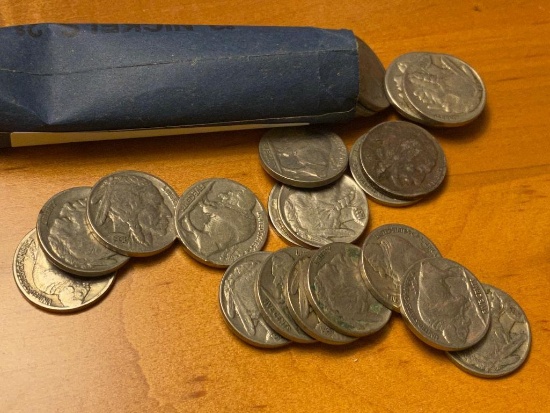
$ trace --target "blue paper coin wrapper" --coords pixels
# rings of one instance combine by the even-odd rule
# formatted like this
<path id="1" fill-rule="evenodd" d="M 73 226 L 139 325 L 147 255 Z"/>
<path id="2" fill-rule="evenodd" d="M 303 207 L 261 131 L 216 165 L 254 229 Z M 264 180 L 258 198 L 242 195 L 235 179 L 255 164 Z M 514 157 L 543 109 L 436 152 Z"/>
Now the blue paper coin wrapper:
<path id="1" fill-rule="evenodd" d="M 249 127 L 348 121 L 356 115 L 360 78 L 357 40 L 352 31 L 294 27 L 203 26 L 100 24 L 40 24 L 0 28 L 0 147 L 165 134 L 180 134 L 182 128 L 200 132 L 221 128 L 240 129 Z"/>

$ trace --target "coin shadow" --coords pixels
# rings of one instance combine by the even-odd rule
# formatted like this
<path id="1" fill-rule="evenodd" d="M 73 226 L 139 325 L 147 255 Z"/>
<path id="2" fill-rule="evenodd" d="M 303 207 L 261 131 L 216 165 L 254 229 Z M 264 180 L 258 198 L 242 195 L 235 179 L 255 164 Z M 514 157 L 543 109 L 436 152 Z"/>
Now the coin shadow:
<path id="1" fill-rule="evenodd" d="M 460 146 L 469 144 L 484 135 L 488 128 L 491 120 L 491 110 L 486 106 L 479 116 L 468 124 L 456 127 L 425 127 L 438 139 L 444 141 L 446 145 L 453 145 Z"/>

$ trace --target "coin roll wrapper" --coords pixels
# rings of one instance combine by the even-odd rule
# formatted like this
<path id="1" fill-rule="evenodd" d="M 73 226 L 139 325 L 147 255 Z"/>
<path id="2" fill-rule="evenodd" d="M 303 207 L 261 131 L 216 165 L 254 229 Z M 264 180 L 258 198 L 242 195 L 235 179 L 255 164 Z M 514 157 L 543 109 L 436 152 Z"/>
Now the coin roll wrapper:
<path id="1" fill-rule="evenodd" d="M 331 30 L 303 27 L 194 26 L 102 24 L 40 24 L 0 28 L 0 147 L 139 136 L 155 136 L 154 130 L 167 134 L 181 134 L 183 128 L 195 132 L 221 129 L 236 129 L 349 121 L 357 115 L 369 115 L 388 106 L 383 89 L 384 68 L 372 50 L 349 30 Z"/>

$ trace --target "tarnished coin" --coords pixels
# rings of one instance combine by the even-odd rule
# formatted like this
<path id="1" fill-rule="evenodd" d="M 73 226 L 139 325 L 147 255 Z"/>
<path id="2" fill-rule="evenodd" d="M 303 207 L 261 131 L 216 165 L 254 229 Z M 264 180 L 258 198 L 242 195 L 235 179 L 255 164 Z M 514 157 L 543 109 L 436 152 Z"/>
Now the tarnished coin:
<path id="1" fill-rule="evenodd" d="M 422 116 L 444 126 L 457 126 L 465 124 L 476 118 L 482 111 L 485 105 L 486 97 L 486 92 L 483 82 L 475 70 L 466 63 L 452 55 L 431 53 L 419 53 L 414 55 L 414 61 L 409 64 L 403 76 L 403 88 L 409 101 Z"/>
<path id="2" fill-rule="evenodd" d="M 220 308 L 225 321 L 233 333 L 247 343 L 258 347 L 273 348 L 289 345 L 290 341 L 276 333 L 264 320 L 257 305 L 254 292 L 256 282 L 263 264 L 271 254 L 267 252 L 255 252 L 240 258 L 227 268 L 220 284 L 219 295 Z"/>
<path id="3" fill-rule="evenodd" d="M 424 258 L 440 257 L 441 255 L 436 247 L 426 236 L 416 229 L 400 224 L 388 224 L 378 227 L 369 233 L 362 246 L 361 271 L 368 288 L 375 298 L 389 309 L 399 312 L 401 304 L 400 293 L 401 282 L 410 266 Z"/>
<path id="4" fill-rule="evenodd" d="M 305 283 L 307 298 L 321 320 L 329 326 L 342 334 L 357 337 L 369 335 L 381 329 L 388 321 L 392 312 L 375 299 L 368 290 L 360 274 L 360 268 L 361 248 L 352 244 L 340 243 L 332 243 L 321 248 L 312 256 L 309 266 Z"/>
<path id="5" fill-rule="evenodd" d="M 356 37 L 358 49 L 359 71 L 359 103 L 368 110 L 376 112 L 387 108 L 389 105 L 385 92 L 384 80 L 385 74 L 385 69 L 381 62 L 372 49 L 364 42 L 360 39 Z"/>
<path id="6" fill-rule="evenodd" d="M 101 244 L 92 233 L 86 221 L 86 207 L 91 188 L 87 187 L 76 187 L 60 192 L 48 200 L 39 213 L 36 226 L 38 239 L 43 250 L 51 261 L 58 267 L 65 271 L 76 275 L 92 277 L 106 275 L 118 269 L 128 261 L 129 257 L 117 253 Z"/>
<path id="7" fill-rule="evenodd" d="M 371 181 L 383 191 L 401 198 L 417 198 L 429 194 L 439 187 L 445 178 L 446 170 L 446 160 L 442 148 L 431 134 L 421 127 L 410 122 L 398 121 L 389 121 L 380 124 L 371 129 L 367 134 L 360 150 L 360 157 L 363 168 Z"/>
<path id="8" fill-rule="evenodd" d="M 315 247 L 319 247 L 334 242 L 353 242 L 362 234 L 367 225 L 369 213 L 367 201 L 364 193 L 351 177 L 344 175 L 341 179 L 326 187 L 314 189 L 299 189 L 283 185 L 279 195 L 279 209 L 283 223 L 290 232 L 303 243 Z"/>
<path id="9" fill-rule="evenodd" d="M 315 342 L 315 339 L 305 333 L 296 323 L 292 317 L 288 308 L 285 300 L 287 281 L 290 271 L 297 260 L 303 255 L 309 254 L 310 250 L 300 247 L 287 247 L 271 254 L 264 263 L 260 272 L 256 285 L 256 295 L 257 303 L 261 311 L 262 315 L 269 325 L 282 336 L 290 340 L 301 343 L 310 343 Z"/>
<path id="10" fill-rule="evenodd" d="M 293 127 L 291 128 L 274 128 L 265 133 L 261 139 L 259 145 L 260 160 L 263 167 L 274 179 L 291 186 L 305 188 L 312 188 L 326 185 L 338 179 L 346 171 L 348 160 L 347 149 L 342 139 L 334 133 L 313 127 Z"/>
<path id="11" fill-rule="evenodd" d="M 344 335 L 339 333 L 325 324 L 317 315 L 309 303 L 303 284 L 307 276 L 307 271 L 311 257 L 315 251 L 310 251 L 297 259 L 292 268 L 287 279 L 286 293 L 285 297 L 287 306 L 294 320 L 304 331 L 307 334 L 319 341 L 327 344 L 336 345 L 347 344 L 356 340 L 358 338 Z"/>
<path id="12" fill-rule="evenodd" d="M 129 256 L 149 256 L 160 252 L 168 248 L 174 241 L 176 237 L 174 225 L 174 212 L 178 197 L 176 193 L 169 185 L 153 175 L 136 171 L 121 171 L 106 176 L 99 180 L 92 188 L 87 205 L 87 219 L 94 233 L 102 243 L 111 249 L 121 254 Z"/>
<path id="13" fill-rule="evenodd" d="M 17 285 L 24 296 L 33 304 L 41 308 L 58 312 L 68 312 L 81 310 L 95 303 L 104 296 L 114 282 L 115 273 L 105 277 L 84 279 L 67 273 L 58 268 L 47 259 L 38 242 L 35 228 L 22 239 L 16 250 L 13 263 L 13 274 Z"/>
<path id="14" fill-rule="evenodd" d="M 508 294 L 497 288 L 484 284 L 484 288 L 490 304 L 490 327 L 485 337 L 475 345 L 465 350 L 450 352 L 446 353 L 454 363 L 468 373 L 478 376 L 488 378 L 502 377 L 518 369 L 526 360 L 530 351 L 531 343 L 531 331 L 526 315 L 518 304 Z"/>
<path id="15" fill-rule="evenodd" d="M 449 351 L 462 350 L 472 346 L 481 340 L 487 332 L 489 327 L 489 305 L 487 297 L 482 286 L 475 276 L 463 266 L 453 261 L 442 258 L 428 258 L 415 263 L 410 267 L 401 284 L 402 315 L 414 334 L 426 343 L 436 348 Z"/>
<path id="16" fill-rule="evenodd" d="M 410 102 L 403 88 L 403 81 L 405 73 L 410 64 L 415 62 L 421 53 L 408 53 L 398 57 L 391 62 L 386 71 L 385 76 L 385 88 L 386 94 L 391 104 L 402 116 L 415 122 L 430 126 L 438 126 L 438 123 L 423 117 Z"/>
<path id="17" fill-rule="evenodd" d="M 302 246 L 307 246 L 301 243 L 286 227 L 283 222 L 279 209 L 278 202 L 279 193 L 282 188 L 282 184 L 276 183 L 273 187 L 269 195 L 268 200 L 268 214 L 271 222 L 277 234 L 282 238 L 291 244 Z"/>
<path id="18" fill-rule="evenodd" d="M 360 149 L 368 134 L 364 134 L 353 144 L 349 156 L 349 164 L 351 173 L 354 179 L 367 195 L 377 202 L 384 205 L 395 207 L 402 207 L 414 204 L 422 198 L 410 199 L 400 199 L 386 194 L 378 189 L 370 180 L 363 168 L 360 158 Z"/>
<path id="19" fill-rule="evenodd" d="M 260 250 L 266 242 L 268 231 L 267 213 L 252 191 L 239 183 L 225 178 L 209 178 L 195 183 L 183 193 L 177 204 L 176 213 L 176 228 L 178 236 L 189 254 L 202 263 L 215 267 L 227 267 L 241 257 Z"/>

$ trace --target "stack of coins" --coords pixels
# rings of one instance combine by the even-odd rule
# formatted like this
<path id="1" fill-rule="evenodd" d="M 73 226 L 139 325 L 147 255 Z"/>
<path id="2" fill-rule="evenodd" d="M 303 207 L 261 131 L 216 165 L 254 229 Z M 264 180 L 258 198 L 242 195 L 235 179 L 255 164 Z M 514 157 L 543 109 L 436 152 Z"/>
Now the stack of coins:
<path id="1" fill-rule="evenodd" d="M 369 292 L 361 277 L 359 269 L 361 249 L 353 244 L 337 242 L 326 245 L 314 251 L 301 247 L 288 247 L 272 253 L 264 252 L 243 257 L 227 269 L 220 284 L 219 299 L 221 311 L 227 324 L 237 336 L 250 344 L 268 348 L 284 346 L 292 342 L 303 343 L 322 342 L 333 345 L 350 343 L 358 338 L 372 334 L 384 327 L 390 318 L 391 311 L 380 304 Z"/>
<path id="2" fill-rule="evenodd" d="M 389 65 L 385 75 L 385 84 L 386 94 L 392 106 L 404 117 L 414 122 L 429 126 L 453 127 L 463 125 L 470 122 L 480 115 L 485 105 L 486 97 L 485 87 L 480 77 L 472 67 L 456 57 L 444 54 L 421 52 L 403 54 L 397 58 Z"/>
<path id="3" fill-rule="evenodd" d="M 47 201 L 39 213 L 36 228 L 26 235 L 16 250 L 13 266 L 14 278 L 23 295 L 36 305 L 45 309 L 57 311 L 71 311 L 84 309 L 104 295 L 113 283 L 116 271 L 129 261 L 130 257 L 144 257 L 159 253 L 170 247 L 178 234 L 187 252 L 194 258 L 211 266 L 226 267 L 241 256 L 262 249 L 267 237 L 267 215 L 264 208 L 252 192 L 237 182 L 221 178 L 204 180 L 192 186 L 180 198 L 168 184 L 153 175 L 135 171 L 121 171 L 105 176 L 92 187 L 77 187 L 60 192 Z"/>
<path id="4" fill-rule="evenodd" d="M 432 135 L 421 127 L 410 122 L 398 121 L 390 121 L 379 124 L 358 139 L 352 147 L 349 157 L 349 164 L 352 175 L 358 184 L 371 198 L 380 203 L 390 206 L 407 206 L 417 202 L 440 187 L 446 175 L 446 159 L 442 148 Z"/>
<path id="5" fill-rule="evenodd" d="M 334 345 L 350 343 L 358 338 L 375 333 L 386 325 L 392 312 L 400 313 L 411 331 L 426 344 L 446 352 L 454 363 L 469 373 L 484 377 L 498 377 L 511 373 L 522 365 L 529 353 L 531 339 L 528 321 L 520 306 L 508 295 L 494 287 L 481 284 L 473 274 L 460 264 L 442 257 L 435 245 L 419 230 L 400 224 L 389 224 L 377 228 L 368 235 L 361 247 L 341 242 L 327 244 L 316 250 L 289 246 L 273 253 L 261 252 L 242 257 L 227 269 L 220 284 L 219 303 L 223 317 L 232 332 L 247 343 L 260 347 L 273 348 L 295 343 L 321 342 Z"/>
<path id="6" fill-rule="evenodd" d="M 269 130 L 260 140 L 259 149 L 261 164 L 268 174 L 280 182 L 273 187 L 268 200 L 268 210 L 270 219 L 277 233 L 284 239 L 292 244 L 307 247 L 320 247 L 335 242 L 351 243 L 361 236 L 367 226 L 369 213 L 366 197 L 356 182 L 344 173 L 348 165 L 348 155 L 346 146 L 338 135 L 316 128 L 290 128 Z"/>

